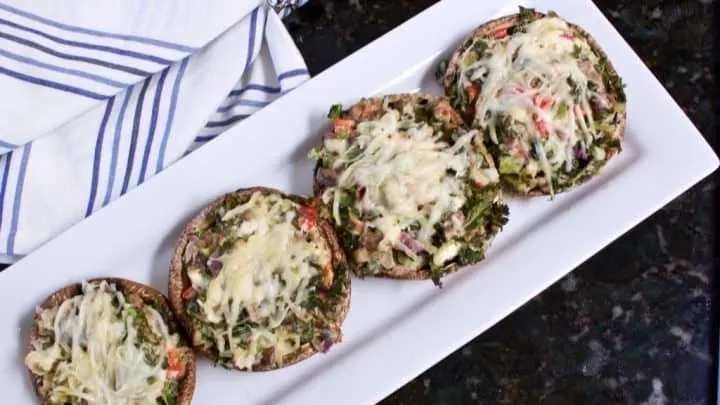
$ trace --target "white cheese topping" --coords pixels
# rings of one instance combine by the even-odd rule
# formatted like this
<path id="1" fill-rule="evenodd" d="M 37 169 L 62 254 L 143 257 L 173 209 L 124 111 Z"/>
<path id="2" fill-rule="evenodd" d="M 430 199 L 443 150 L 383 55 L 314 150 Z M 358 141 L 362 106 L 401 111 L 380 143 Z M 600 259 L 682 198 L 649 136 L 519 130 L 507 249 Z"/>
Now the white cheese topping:
<path id="1" fill-rule="evenodd" d="M 281 364 L 283 356 L 298 350 L 301 336 L 290 328 L 280 327 L 291 312 L 302 320 L 307 318 L 306 311 L 301 306 L 313 292 L 309 287 L 310 280 L 321 273 L 312 263 L 320 263 L 322 267 L 329 266 L 331 261 L 331 252 L 319 236 L 312 238 L 298 230 L 294 223 L 299 205 L 276 194 L 265 195 L 256 191 L 247 202 L 234 208 L 223 216 L 223 221 L 230 221 L 239 216 L 244 219 L 234 231 L 239 240 L 234 248 L 219 258 L 223 265 L 218 274 L 207 285 L 205 301 L 199 301 L 206 319 L 210 323 L 226 325 L 226 329 L 214 328 L 213 332 L 222 357 L 232 357 L 236 367 L 249 368 L 261 358 L 264 349 L 274 347 L 274 361 Z M 249 328 L 249 341 L 242 341 L 248 337 L 239 333 L 234 333 L 232 329 L 244 325 Z M 190 274 L 191 281 L 196 279 Z"/>
<path id="2" fill-rule="evenodd" d="M 574 157 L 573 147 L 579 143 L 586 152 L 597 137 L 601 136 L 593 122 L 590 99 L 607 100 L 601 93 L 601 89 L 588 84 L 592 76 L 597 75 L 593 70 L 598 59 L 585 39 L 575 36 L 570 26 L 560 18 L 547 17 L 525 24 L 525 32 L 517 32 L 502 38 L 479 38 L 475 40 L 487 42 L 488 49 L 483 57 L 477 58 L 473 53 L 473 45 L 467 50 L 459 65 L 458 86 L 465 90 L 474 81 L 482 81 L 475 107 L 475 125 L 487 130 L 492 141 L 498 143 L 497 127 L 499 116 L 505 116 L 523 133 L 530 134 L 517 145 L 520 156 L 529 160 L 529 151 L 534 151 L 538 156 L 540 167 L 549 178 L 556 169 L 571 170 Z M 594 78 L 602 86 L 601 80 Z"/>
<path id="3" fill-rule="evenodd" d="M 25 363 L 35 375 L 44 376 L 57 364 L 50 389 L 50 401 L 58 401 L 70 397 L 83 400 L 90 404 L 119 405 L 155 405 L 163 390 L 167 374 L 163 367 L 162 356 L 153 366 L 146 361 L 146 351 L 164 356 L 164 347 L 154 347 L 140 341 L 140 333 L 125 310 L 129 308 L 122 294 L 116 291 L 115 287 L 103 282 L 99 285 L 83 284 L 83 293 L 65 301 L 56 309 L 39 310 L 40 329 L 53 331 L 54 343 L 45 349 L 37 347 L 26 356 Z M 177 336 L 170 336 L 165 322 L 155 310 L 146 311 L 150 327 L 162 337 L 160 343 L 171 347 L 177 344 Z M 113 305 L 113 299 L 119 301 L 120 305 Z"/>
<path id="4" fill-rule="evenodd" d="M 486 184 L 497 181 L 497 172 L 493 169 L 471 168 L 472 163 L 468 150 L 478 132 L 472 131 L 462 134 L 452 146 L 440 139 L 443 134 L 436 132 L 428 123 L 416 121 L 412 105 L 408 103 L 403 112 L 388 107 L 380 119 L 357 123 L 357 135 L 350 148 L 347 143 L 335 145 L 332 139 L 327 139 L 324 146 L 339 154 L 334 163 L 334 168 L 344 167 L 338 181 L 337 188 L 328 190 L 324 197 L 327 201 L 334 192 L 334 206 L 335 222 L 342 223 L 339 216 L 340 188 L 364 188 L 363 207 L 379 215 L 368 224 L 382 232 L 384 238 L 381 243 L 392 246 L 398 242 L 404 229 L 413 224 L 420 224 L 417 240 L 431 248 L 430 241 L 436 224 L 440 222 L 444 214 L 460 209 L 465 202 L 463 177 L 468 175 Z"/>

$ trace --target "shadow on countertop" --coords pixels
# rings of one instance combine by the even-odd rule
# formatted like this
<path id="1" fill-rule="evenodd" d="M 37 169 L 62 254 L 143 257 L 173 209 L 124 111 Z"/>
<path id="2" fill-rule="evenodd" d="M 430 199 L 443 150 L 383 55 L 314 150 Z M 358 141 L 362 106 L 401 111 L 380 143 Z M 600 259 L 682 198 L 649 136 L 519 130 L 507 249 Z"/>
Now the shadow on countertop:
<path id="1" fill-rule="evenodd" d="M 381 404 L 551 404 L 602 404 L 693 405 L 708 404 L 715 398 L 717 333 L 717 323 L 713 316 L 713 284 L 717 280 L 715 269 L 720 258 L 714 250 L 714 197 L 719 176 L 715 173 L 649 218 L 514 313 L 385 399 Z M 718 103 L 713 66 L 712 0 L 645 1 L 597 0 L 596 4 L 652 70 L 712 145 L 718 150 L 715 121 Z M 315 75 L 436 2 L 429 0 L 313 0 L 285 20 L 311 71 Z"/>

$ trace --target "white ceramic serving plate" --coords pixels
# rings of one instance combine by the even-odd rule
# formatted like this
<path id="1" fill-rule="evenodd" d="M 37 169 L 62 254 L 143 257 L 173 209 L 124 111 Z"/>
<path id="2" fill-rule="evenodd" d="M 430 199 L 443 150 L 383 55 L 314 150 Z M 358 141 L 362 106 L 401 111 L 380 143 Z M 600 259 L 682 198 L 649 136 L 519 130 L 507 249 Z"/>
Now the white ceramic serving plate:
<path id="1" fill-rule="evenodd" d="M 550 202 L 547 198 L 510 202 L 510 221 L 482 263 L 448 278 L 442 290 L 428 282 L 398 282 L 386 280 L 354 280 L 351 308 L 345 326 L 345 341 L 327 353 L 282 370 L 263 373 L 230 372 L 200 361 L 194 404 L 373 404 L 486 329 L 717 168 L 717 158 L 690 121 L 590 0 L 537 0 L 523 3 L 543 11 L 552 9 L 593 34 L 627 83 L 628 121 L 625 148 L 599 178 Z M 118 276 L 148 283 L 164 292 L 171 249 L 182 225 L 204 205 L 220 194 L 240 187 L 266 185 L 297 193 L 311 192 L 311 163 L 305 156 L 324 128 L 328 107 L 335 102 L 351 103 L 363 96 L 420 89 L 441 92 L 433 80 L 435 65 L 477 25 L 494 17 L 517 11 L 518 1 L 444 0 L 346 59 L 279 100 L 135 190 L 48 243 L 0 275 L 0 389 L 3 403 L 18 405 L 35 402 L 22 360 L 32 311 L 49 293 L 71 282 L 97 276 Z"/>

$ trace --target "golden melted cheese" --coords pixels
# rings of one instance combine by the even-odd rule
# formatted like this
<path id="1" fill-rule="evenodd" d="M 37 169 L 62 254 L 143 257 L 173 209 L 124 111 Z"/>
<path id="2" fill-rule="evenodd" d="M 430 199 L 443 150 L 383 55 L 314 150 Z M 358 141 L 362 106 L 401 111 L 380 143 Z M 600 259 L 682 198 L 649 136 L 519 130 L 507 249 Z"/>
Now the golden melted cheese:
<path id="1" fill-rule="evenodd" d="M 231 357 L 238 368 L 249 368 L 259 360 L 264 349 L 274 347 L 274 360 L 280 364 L 284 356 L 297 350 L 300 345 L 300 336 L 290 328 L 280 327 L 291 312 L 301 319 L 305 319 L 307 315 L 301 305 L 312 293 L 309 282 L 321 272 L 311 264 L 318 261 L 323 266 L 330 265 L 331 253 L 320 237 L 311 238 L 300 232 L 294 224 L 299 206 L 286 198 L 274 194 L 266 195 L 256 191 L 247 202 L 234 208 L 222 217 L 225 222 L 239 216 L 244 219 L 234 230 L 236 236 L 240 239 L 234 248 L 221 257 L 222 269 L 207 285 L 205 301 L 199 301 L 207 321 L 214 324 L 225 324 L 227 329 L 216 328 L 212 330 L 222 357 Z M 234 327 L 247 321 L 246 316 L 256 325 L 251 328 L 249 342 L 245 342 L 232 331 Z"/>
<path id="2" fill-rule="evenodd" d="M 407 104 L 403 112 L 386 107 L 382 118 L 358 123 L 353 147 L 344 140 L 326 139 L 324 147 L 339 155 L 334 164 L 334 168 L 344 167 L 338 180 L 337 187 L 328 189 L 323 197 L 326 202 L 333 198 L 333 210 L 336 223 L 341 224 L 339 209 L 341 188 L 363 187 L 365 191 L 363 201 L 364 209 L 378 213 L 376 219 L 369 221 L 369 226 L 380 230 L 385 238 L 380 243 L 391 247 L 397 243 L 403 230 L 414 224 L 421 224 L 417 240 L 425 244 L 431 253 L 436 249 L 430 242 L 436 224 L 440 222 L 444 214 L 460 209 L 465 202 L 463 177 L 468 176 L 485 184 L 496 182 L 499 178 L 494 168 L 482 169 L 474 166 L 468 150 L 477 135 L 477 131 L 470 131 L 461 135 L 453 145 L 447 145 L 428 123 L 417 121 L 411 104 Z M 355 156 L 357 148 L 363 152 Z M 454 176 L 448 173 L 454 171 Z"/>
<path id="3" fill-rule="evenodd" d="M 150 365 L 146 360 L 145 349 L 157 353 L 157 348 L 150 347 L 139 339 L 140 331 L 133 325 L 131 319 L 123 314 L 123 308 L 127 308 L 123 295 L 103 281 L 100 285 L 83 284 L 83 294 L 64 301 L 58 308 L 39 310 L 39 328 L 54 332 L 54 343 L 45 349 L 38 346 L 26 356 L 25 363 L 34 375 L 45 376 L 56 366 L 49 395 L 50 401 L 59 401 L 64 398 L 72 397 L 84 400 L 89 404 L 118 405 L 156 405 L 157 398 L 161 396 L 166 379 L 166 373 L 160 360 L 156 365 Z M 155 332 L 159 333 L 167 347 L 176 347 L 178 336 L 170 336 L 165 322 L 156 311 L 150 309 L 147 313 L 149 323 Z M 120 301 L 120 307 L 113 305 L 113 299 Z"/>
<path id="4" fill-rule="evenodd" d="M 567 172 L 572 169 L 573 148 L 578 142 L 587 150 L 599 133 L 592 118 L 592 112 L 589 101 L 594 97 L 603 97 L 599 89 L 588 86 L 589 75 L 598 59 L 585 39 L 575 36 L 570 26 L 560 18 L 549 17 L 536 20 L 525 25 L 525 31 L 516 33 L 501 39 L 475 39 L 488 42 L 488 55 L 482 58 L 470 57 L 472 46 L 467 50 L 459 66 L 458 85 L 463 89 L 480 79 L 483 83 L 475 107 L 475 125 L 487 130 L 492 141 L 498 143 L 496 130 L 498 115 L 504 115 L 522 127 L 522 131 L 530 134 L 519 147 L 526 151 L 534 149 L 539 158 L 540 168 L 550 177 L 554 169 L 564 168 Z M 550 106 L 545 106 L 537 100 L 545 100 Z M 588 60 L 578 61 L 579 54 Z"/>

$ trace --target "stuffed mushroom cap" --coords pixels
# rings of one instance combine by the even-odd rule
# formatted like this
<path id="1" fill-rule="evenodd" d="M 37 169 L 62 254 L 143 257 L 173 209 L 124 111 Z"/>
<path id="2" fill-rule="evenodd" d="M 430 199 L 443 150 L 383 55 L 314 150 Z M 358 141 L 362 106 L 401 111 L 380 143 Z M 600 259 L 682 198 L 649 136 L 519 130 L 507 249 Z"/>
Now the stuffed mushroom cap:
<path id="1" fill-rule="evenodd" d="M 190 405 L 195 386 L 195 357 L 171 313 L 167 300 L 161 293 L 148 286 L 125 279 L 106 278 L 92 280 L 66 287 L 54 293 L 37 308 L 30 334 L 29 348 L 25 358 L 40 404 L 103 405 L 107 404 L 162 405 Z"/>
<path id="2" fill-rule="evenodd" d="M 319 352 L 325 352 L 342 340 L 342 327 L 350 302 L 350 280 L 342 250 L 338 246 L 334 230 L 329 224 L 327 211 L 313 198 L 285 194 L 275 189 L 255 187 L 229 193 L 215 200 L 188 223 L 178 241 L 172 261 L 169 281 L 170 301 L 182 324 L 190 335 L 194 347 L 218 365 L 226 368 L 250 371 L 265 371 L 289 366 Z"/>
<path id="3" fill-rule="evenodd" d="M 607 56 L 592 37 L 580 27 L 566 21 L 554 13 L 543 14 L 522 7 L 519 13 L 494 20 L 479 26 L 451 57 L 444 73 L 443 83 L 452 104 L 471 126 L 483 132 L 486 146 L 495 159 L 503 184 L 519 195 L 550 195 L 572 189 L 598 174 L 608 161 L 620 151 L 625 129 L 626 101 L 622 82 Z"/>
<path id="4" fill-rule="evenodd" d="M 478 131 L 469 130 L 445 97 L 417 94 L 397 94 L 363 99 L 345 110 L 338 104 L 329 113 L 334 129 L 323 136 L 322 144 L 310 153 L 318 161 L 315 176 L 315 193 L 333 212 L 333 221 L 352 268 L 360 276 L 375 276 L 399 279 L 432 279 L 438 286 L 445 275 L 482 260 L 493 239 L 507 221 L 508 209 L 502 199 L 497 171 L 483 144 Z"/>

